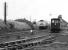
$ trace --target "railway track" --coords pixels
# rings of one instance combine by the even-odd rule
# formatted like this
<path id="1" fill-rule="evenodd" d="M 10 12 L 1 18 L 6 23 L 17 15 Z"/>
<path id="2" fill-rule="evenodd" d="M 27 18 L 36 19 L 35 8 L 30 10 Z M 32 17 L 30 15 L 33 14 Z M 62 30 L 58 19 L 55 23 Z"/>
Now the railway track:
<path id="1" fill-rule="evenodd" d="M 6 50 L 10 48 L 12 49 L 16 48 L 16 49 L 26 49 L 26 48 L 30 48 L 30 47 L 38 46 L 38 45 L 44 45 L 45 44 L 47 45 L 47 44 L 50 44 L 53 43 L 57 36 L 50 36 L 50 34 L 46 36 L 42 36 L 42 37 L 31 38 L 31 39 L 20 39 L 20 40 L 10 41 L 10 42 L 5 42 L 5 43 L 2 43 L 0 44 L 0 49 L 6 49 Z M 8 48 L 6 49 L 6 48 Z M 47 38 L 46 37 L 47 37 Z"/>

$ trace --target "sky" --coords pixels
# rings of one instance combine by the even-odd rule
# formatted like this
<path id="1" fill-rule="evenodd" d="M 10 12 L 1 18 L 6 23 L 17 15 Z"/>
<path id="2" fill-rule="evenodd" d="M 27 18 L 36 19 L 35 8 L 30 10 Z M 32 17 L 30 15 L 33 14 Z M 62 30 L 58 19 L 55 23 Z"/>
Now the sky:
<path id="1" fill-rule="evenodd" d="M 31 21 L 37 20 L 35 21 L 37 21 L 42 19 L 48 21 L 50 21 L 52 17 L 53 18 L 57 18 L 59 14 L 60 15 L 61 14 L 63 19 L 65 19 L 68 23 L 68 0 L 4 0 L 0 0 L 0 19 L 3 19 L 4 17 L 4 2 L 6 1 L 7 3 L 7 20 L 11 19 L 12 20 L 18 19 L 25 18 L 29 20 L 31 19 Z"/>

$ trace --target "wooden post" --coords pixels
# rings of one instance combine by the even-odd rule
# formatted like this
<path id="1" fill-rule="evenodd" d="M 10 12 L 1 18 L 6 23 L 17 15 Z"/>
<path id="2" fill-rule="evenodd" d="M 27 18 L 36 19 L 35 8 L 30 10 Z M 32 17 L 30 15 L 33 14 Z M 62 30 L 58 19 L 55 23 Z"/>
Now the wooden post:
<path id="1" fill-rule="evenodd" d="M 6 1 L 4 4 L 4 22 L 6 25 Z"/>

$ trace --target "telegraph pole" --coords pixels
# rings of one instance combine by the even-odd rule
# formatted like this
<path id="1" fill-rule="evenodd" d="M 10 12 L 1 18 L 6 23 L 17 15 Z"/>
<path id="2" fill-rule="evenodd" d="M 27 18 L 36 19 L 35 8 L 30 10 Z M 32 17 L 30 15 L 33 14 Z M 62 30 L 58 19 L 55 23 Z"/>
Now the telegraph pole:
<path id="1" fill-rule="evenodd" d="M 4 22 L 6 25 L 6 1 L 4 4 Z"/>

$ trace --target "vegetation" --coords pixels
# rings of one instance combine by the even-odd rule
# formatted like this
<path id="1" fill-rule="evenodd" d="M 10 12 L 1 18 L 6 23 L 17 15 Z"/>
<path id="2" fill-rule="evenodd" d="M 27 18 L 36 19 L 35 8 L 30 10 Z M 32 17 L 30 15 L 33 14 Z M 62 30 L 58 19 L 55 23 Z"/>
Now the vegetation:
<path id="1" fill-rule="evenodd" d="M 17 19 L 14 21 L 25 22 L 32 28 L 30 29 L 34 29 L 34 27 L 31 21 L 28 21 L 28 20 L 24 18 L 25 19 Z"/>

